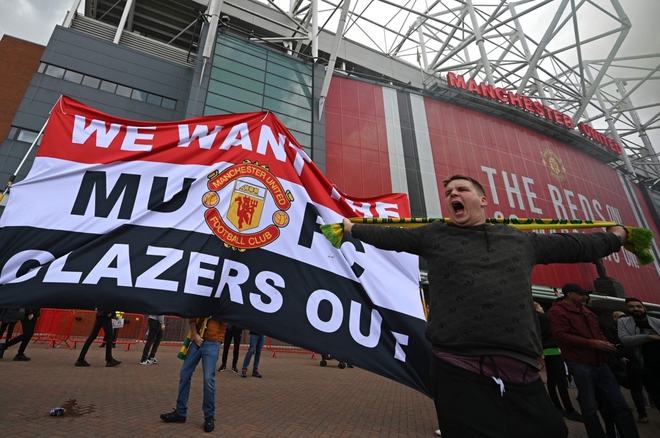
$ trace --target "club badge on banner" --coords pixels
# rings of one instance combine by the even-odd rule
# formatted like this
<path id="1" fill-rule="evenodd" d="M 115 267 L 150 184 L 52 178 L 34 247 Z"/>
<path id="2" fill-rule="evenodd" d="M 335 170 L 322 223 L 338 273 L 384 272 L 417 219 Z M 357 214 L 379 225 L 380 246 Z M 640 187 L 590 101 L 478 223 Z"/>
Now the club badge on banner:
<path id="1" fill-rule="evenodd" d="M 337 222 L 343 217 L 399 218 L 411 216 L 406 194 L 390 194 L 368 199 L 357 199 L 336 190 L 284 126 L 271 112 L 210 116 L 172 122 L 150 122 L 122 119 L 105 114 L 63 96 L 54 108 L 29 176 L 13 186 L 0 223 L 0 306 L 17 306 L 90 309 L 119 308 L 127 312 L 176 315 L 187 317 L 211 316 L 241 325 L 303 348 L 329 355 L 400 382 L 427 394 L 431 352 L 423 333 L 425 325 L 418 280 L 418 260 L 414 256 L 378 250 L 346 236 L 338 250 L 320 232 L 320 225 Z"/>

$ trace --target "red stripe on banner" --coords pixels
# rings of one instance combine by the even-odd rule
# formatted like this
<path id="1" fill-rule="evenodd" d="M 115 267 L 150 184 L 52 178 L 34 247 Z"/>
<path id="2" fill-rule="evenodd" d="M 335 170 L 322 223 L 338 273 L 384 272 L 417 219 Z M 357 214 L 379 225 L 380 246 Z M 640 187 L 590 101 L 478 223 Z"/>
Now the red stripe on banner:
<path id="1" fill-rule="evenodd" d="M 271 112 L 263 112 L 202 117 L 170 122 L 154 122 L 123 119 L 100 112 L 63 95 L 53 111 L 37 156 L 58 159 L 85 164 L 103 164 L 136 161 L 185 165 L 213 165 L 223 163 L 240 164 L 246 175 L 258 178 L 261 173 L 267 187 L 280 194 L 277 200 L 285 206 L 288 201 L 277 178 L 303 185 L 313 201 L 329 208 L 346 217 L 406 217 L 411 214 L 407 194 L 395 194 L 366 198 L 352 198 L 338 191 L 315 165 L 281 121 Z M 276 179 L 268 180 L 274 174 Z M 268 172 L 260 172 L 261 167 Z"/>

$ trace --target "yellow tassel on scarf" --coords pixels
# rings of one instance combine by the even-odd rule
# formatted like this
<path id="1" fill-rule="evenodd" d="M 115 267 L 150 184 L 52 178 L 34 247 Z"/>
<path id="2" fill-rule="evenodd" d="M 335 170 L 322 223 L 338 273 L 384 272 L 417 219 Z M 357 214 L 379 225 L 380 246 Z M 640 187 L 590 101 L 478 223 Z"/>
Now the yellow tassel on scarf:
<path id="1" fill-rule="evenodd" d="M 184 360 L 186 358 L 192 338 L 192 331 L 189 331 L 188 335 L 184 341 L 179 353 L 177 355 L 178 358 Z M 205 318 L 203 322 L 202 326 L 199 332 L 200 337 L 203 337 L 205 331 L 208 323 L 209 318 Z"/>
<path id="2" fill-rule="evenodd" d="M 605 228 L 615 226 L 622 226 L 627 232 L 627 239 L 623 247 L 636 255 L 641 265 L 647 265 L 655 260 L 649 251 L 651 247 L 654 236 L 650 230 L 643 228 L 623 226 L 614 222 L 579 220 L 553 219 L 529 218 L 530 219 L 487 218 L 485 223 L 496 224 L 505 224 L 521 229 L 568 229 Z M 370 224 L 387 226 L 410 227 L 416 227 L 426 225 L 433 222 L 440 222 L 445 223 L 449 222 L 450 218 L 350 218 L 350 222 L 358 224 Z M 321 231 L 334 247 L 339 248 L 343 237 L 343 223 L 321 225 Z"/>

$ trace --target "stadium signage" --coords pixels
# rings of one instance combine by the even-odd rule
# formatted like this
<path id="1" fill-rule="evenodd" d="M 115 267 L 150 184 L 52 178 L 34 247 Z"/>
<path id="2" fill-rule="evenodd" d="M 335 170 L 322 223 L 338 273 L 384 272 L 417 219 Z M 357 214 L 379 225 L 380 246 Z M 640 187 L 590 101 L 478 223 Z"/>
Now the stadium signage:
<path id="1" fill-rule="evenodd" d="M 575 126 L 570 116 L 547 106 L 526 96 L 484 83 L 477 83 L 474 79 L 470 79 L 466 82 L 465 77 L 450 72 L 446 75 L 449 86 L 466 90 L 479 95 L 485 97 L 520 108 L 549 120 L 568 129 L 575 130 Z M 581 134 L 588 137 L 608 149 L 618 154 L 622 154 L 622 148 L 618 143 L 606 136 L 598 132 L 590 126 L 580 122 L 578 127 Z"/>

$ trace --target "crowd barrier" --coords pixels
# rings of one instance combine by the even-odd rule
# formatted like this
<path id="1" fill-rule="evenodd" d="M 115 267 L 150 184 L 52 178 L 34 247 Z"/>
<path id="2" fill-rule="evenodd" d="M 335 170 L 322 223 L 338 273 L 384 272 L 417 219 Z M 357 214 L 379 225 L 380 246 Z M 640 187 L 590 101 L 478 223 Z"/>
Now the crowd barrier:
<path id="1" fill-rule="evenodd" d="M 145 330 L 146 320 L 145 316 L 140 314 L 123 313 L 124 327 L 113 329 L 113 336 L 115 345 L 125 345 L 127 352 L 131 345 L 137 344 L 142 339 L 142 335 Z M 96 311 L 76 310 L 73 323 L 68 339 L 72 344 L 71 348 L 76 348 L 77 343 L 86 341 L 90 334 L 96 322 Z M 93 343 L 104 343 L 105 334 L 102 328 Z"/>
<path id="2" fill-rule="evenodd" d="M 92 330 L 96 321 L 96 312 L 84 310 L 46 309 L 41 310 L 32 340 L 33 342 L 48 343 L 47 348 L 58 347 L 63 343 L 71 349 L 76 348 L 78 343 L 86 341 Z M 148 329 L 148 316 L 139 314 L 123 313 L 124 326 L 114 330 L 115 343 L 119 345 L 125 345 L 125 350 L 129 350 L 131 346 L 146 340 Z M 189 332 L 189 326 L 188 319 L 171 316 L 165 316 L 165 329 L 161 345 L 180 346 Z M 263 350 L 272 352 L 274 357 L 278 358 L 278 353 L 288 353 L 309 354 L 312 359 L 316 359 L 316 353 L 272 338 L 267 336 Z M 246 351 L 249 347 L 249 330 L 244 330 L 241 339 L 240 349 Z M 102 328 L 93 343 L 100 344 L 104 342 L 104 332 Z M 19 322 L 14 328 L 13 337 L 22 333 L 22 327 Z"/>

